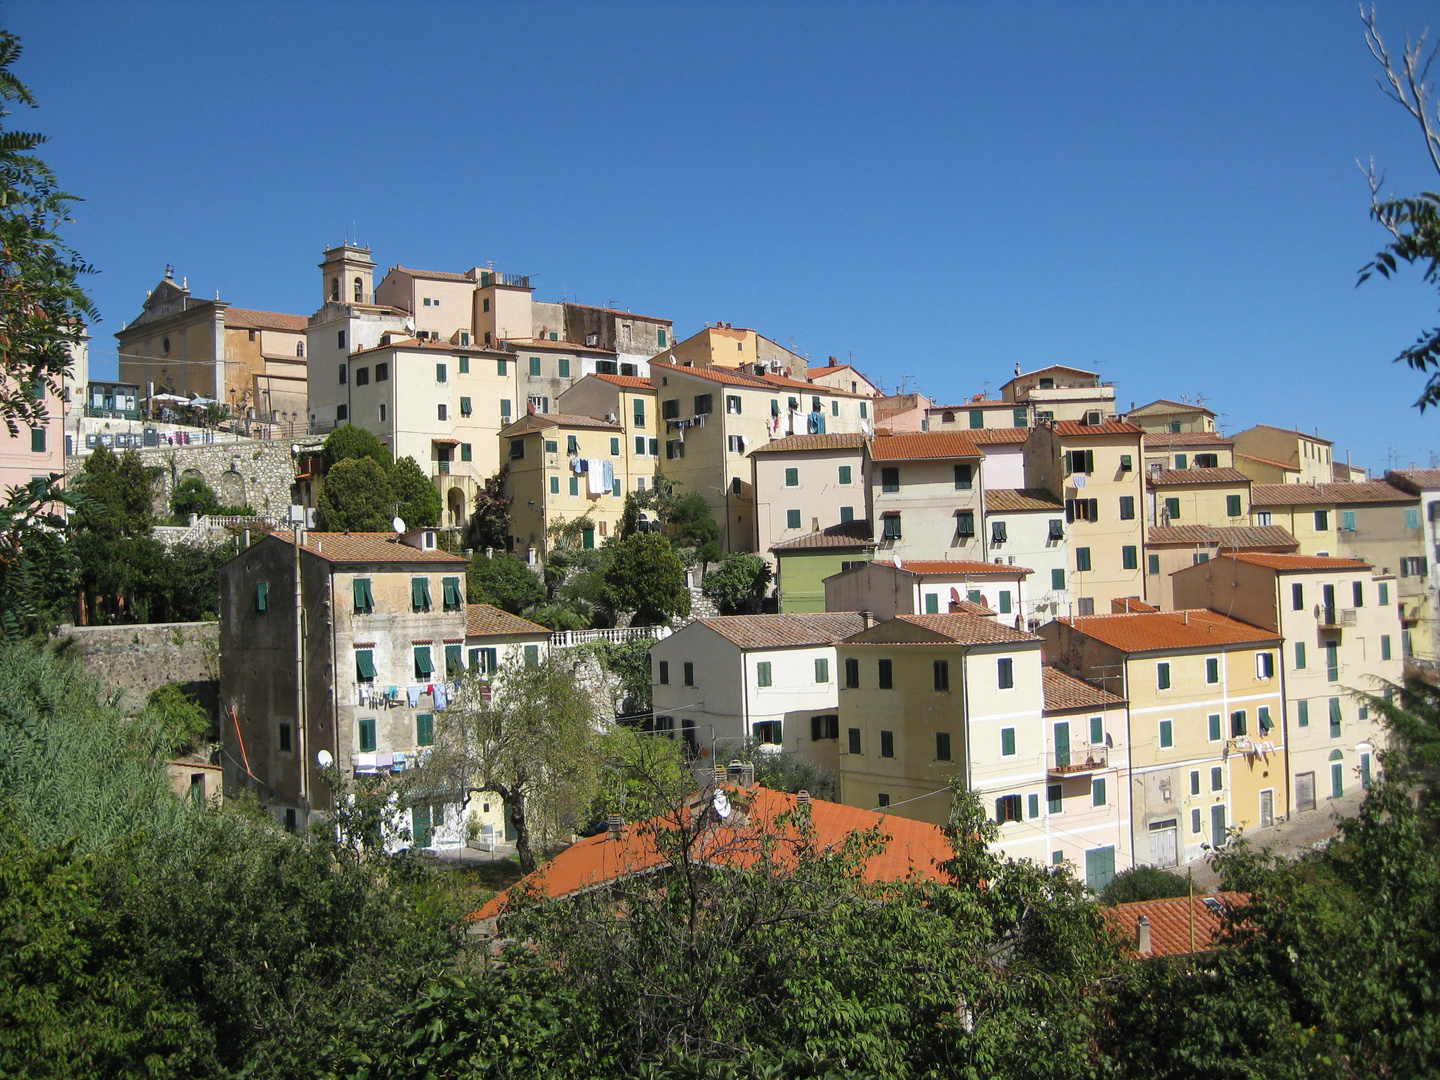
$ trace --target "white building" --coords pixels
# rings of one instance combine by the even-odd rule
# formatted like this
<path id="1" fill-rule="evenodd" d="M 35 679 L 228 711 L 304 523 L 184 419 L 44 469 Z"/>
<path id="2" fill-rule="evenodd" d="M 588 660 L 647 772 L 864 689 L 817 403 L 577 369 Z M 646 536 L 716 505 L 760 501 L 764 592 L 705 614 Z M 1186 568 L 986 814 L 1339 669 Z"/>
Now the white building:
<path id="1" fill-rule="evenodd" d="M 1051 618 L 1070 614 L 1071 594 L 1068 587 L 1069 552 L 1067 543 L 1065 507 L 1059 499 L 1044 489 L 995 488 L 986 485 L 984 527 L 988 560 L 1027 567 L 1031 570 L 1025 602 L 1020 611 L 1032 629 Z"/>
<path id="2" fill-rule="evenodd" d="M 997 616 L 1001 624 L 1013 627 L 1028 605 L 1025 584 L 1030 568 L 1002 563 L 960 560 L 894 560 L 888 557 L 852 567 L 825 580 L 827 611 L 866 611 L 882 621 L 904 615 L 947 614 L 959 610 Z M 980 605 L 982 612 L 964 604 Z"/>

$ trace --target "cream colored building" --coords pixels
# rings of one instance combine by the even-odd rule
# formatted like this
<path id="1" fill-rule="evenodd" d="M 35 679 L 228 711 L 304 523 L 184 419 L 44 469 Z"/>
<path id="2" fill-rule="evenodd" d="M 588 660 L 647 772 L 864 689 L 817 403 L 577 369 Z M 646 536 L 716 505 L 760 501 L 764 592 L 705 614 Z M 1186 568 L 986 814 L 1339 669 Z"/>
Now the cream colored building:
<path id="1" fill-rule="evenodd" d="M 802 382 L 806 379 L 807 365 L 804 357 L 749 328 L 736 328 L 728 323 L 717 323 L 675 344 L 662 356 L 655 357 L 657 361 L 683 367 L 737 369 L 753 374 L 774 375 Z M 873 396 L 873 391 L 852 391 L 867 398 Z M 826 384 L 832 390 L 838 387 Z"/>
<path id="2" fill-rule="evenodd" d="M 1065 503 L 1071 570 L 1067 586 L 1075 600 L 1075 612 L 1084 614 L 1107 610 L 1114 599 L 1144 595 L 1144 487 L 1140 468 L 1142 428 L 1111 420 L 1096 425 L 1067 421 L 1037 426 L 1025 446 L 1025 464 L 1028 488 L 1042 488 Z"/>
<path id="3" fill-rule="evenodd" d="M 1204 609 L 1169 612 L 1117 614 L 1057 620 L 1041 628 L 1051 663 L 1127 699 L 1131 813 L 1131 846 L 1137 863 L 1166 866 L 1203 857 L 1205 846 L 1225 843 L 1231 828 L 1269 828 L 1289 813 L 1280 634 Z"/>
<path id="4" fill-rule="evenodd" d="M 1234 468 L 1234 454 L 1232 441 L 1212 432 L 1147 432 L 1143 442 L 1144 461 L 1147 472 L 1171 470 L 1226 468 Z"/>
<path id="5" fill-rule="evenodd" d="M 1236 467 L 1247 474 L 1258 484 L 1287 483 L 1316 484 L 1330 483 L 1334 478 L 1333 445 L 1330 440 L 1292 430 L 1261 424 L 1233 435 Z"/>
<path id="6" fill-rule="evenodd" d="M 806 381 L 874 398 L 880 396 L 880 390 L 874 383 L 851 365 L 839 363 L 835 357 L 830 357 L 827 366 L 806 369 Z"/>
<path id="7" fill-rule="evenodd" d="M 1031 568 L 1022 611 L 1032 632 L 1051 618 L 1072 613 L 1072 594 L 1069 588 L 1070 559 L 1064 503 L 1044 489 L 1020 489 L 996 488 L 989 483 L 990 451 L 986 448 L 985 469 L 986 476 L 984 530 L 989 561 Z"/>
<path id="8" fill-rule="evenodd" d="M 1029 373 L 1021 373 L 1017 364 L 1015 376 L 1001 387 L 1001 398 L 1008 402 L 1029 407 L 1031 424 L 1069 421 L 1098 424 L 1114 418 L 1116 413 L 1114 387 L 1101 380 L 1098 373 L 1055 364 Z"/>
<path id="9" fill-rule="evenodd" d="M 775 564 L 771 548 L 838 525 L 868 518 L 866 436 L 854 432 L 788 436 L 761 445 L 750 451 L 751 481 L 755 497 L 756 536 L 752 548 Z"/>
<path id="10" fill-rule="evenodd" d="M 1298 547 L 1296 539 L 1280 526 L 1242 526 L 1222 528 L 1190 524 L 1174 526 L 1152 526 L 1147 530 L 1146 557 L 1145 602 L 1161 610 L 1173 610 L 1177 607 L 1173 595 L 1173 574 L 1190 566 L 1206 562 L 1223 552 L 1265 552 L 1294 553 Z"/>
<path id="11" fill-rule="evenodd" d="M 908 560 L 901 563 L 885 558 L 855 566 L 825 580 L 826 609 L 832 611 L 868 611 L 881 620 L 912 614 L 946 614 L 958 610 L 973 610 L 977 606 L 996 616 L 1002 625 L 1014 627 L 1028 608 L 1026 580 L 1032 572 L 1026 567 L 980 561 L 950 560 Z"/>
<path id="12" fill-rule="evenodd" d="M 1004 429 L 1011 428 L 1021 429 L 1029 427 L 1033 421 L 1029 404 L 1003 399 L 985 399 L 981 394 L 960 405 L 933 405 L 927 411 L 927 431 Z"/>
<path id="13" fill-rule="evenodd" d="M 980 450 L 966 434 L 955 432 L 930 432 L 875 437 L 870 444 L 869 491 L 870 515 L 876 526 L 877 558 L 985 560 L 986 547 L 983 531 L 983 489 Z"/>
<path id="14" fill-rule="evenodd" d="M 1147 472 L 1147 524 L 1163 526 L 1196 524 L 1219 528 L 1239 527 L 1250 521 L 1250 480 L 1244 473 L 1232 468 L 1191 467 Z"/>
<path id="15" fill-rule="evenodd" d="M 1177 402 L 1167 399 L 1159 399 L 1146 405 L 1137 407 L 1132 404 L 1130 411 L 1124 415 L 1125 421 L 1143 428 L 1149 433 L 1183 434 L 1214 433 L 1216 414 L 1199 403 Z"/>
<path id="16" fill-rule="evenodd" d="M 586 416 L 536 413 L 524 416 L 499 434 L 509 468 L 505 491 L 510 500 L 512 550 L 523 556 L 532 548 L 541 562 L 546 559 L 556 532 L 565 525 L 581 522 L 580 546 L 593 549 L 618 532 L 627 492 L 634 489 L 635 478 L 629 474 L 630 458 L 624 453 L 625 429 L 621 424 Z"/>
<path id="17" fill-rule="evenodd" d="M 1338 522 L 1334 499 L 1322 485 L 1286 483 L 1254 483 L 1251 490 L 1252 523 L 1259 526 L 1281 526 L 1297 540 L 1299 554 L 1329 556 L 1335 555 L 1338 544 Z"/>
<path id="18" fill-rule="evenodd" d="M 626 430 L 622 446 L 627 460 L 626 469 L 631 485 L 627 490 L 646 490 L 660 466 L 658 399 L 650 379 L 624 375 L 598 374 L 582 378 L 558 399 L 560 414 L 588 416 L 622 424 Z"/>
<path id="19" fill-rule="evenodd" d="M 1288 752 L 1287 803 L 1295 814 L 1310 811 L 1353 790 L 1358 782 L 1368 787 L 1376 768 L 1376 754 L 1388 744 L 1382 719 L 1348 695 L 1351 688 L 1379 695 L 1384 684 L 1399 685 L 1403 676 L 1401 625 L 1395 600 L 1396 578 L 1375 573 L 1364 561 L 1285 554 L 1231 553 L 1175 574 L 1176 603 L 1227 610 L 1237 618 L 1285 637 L 1281 669 L 1285 700 L 1284 741 Z"/>

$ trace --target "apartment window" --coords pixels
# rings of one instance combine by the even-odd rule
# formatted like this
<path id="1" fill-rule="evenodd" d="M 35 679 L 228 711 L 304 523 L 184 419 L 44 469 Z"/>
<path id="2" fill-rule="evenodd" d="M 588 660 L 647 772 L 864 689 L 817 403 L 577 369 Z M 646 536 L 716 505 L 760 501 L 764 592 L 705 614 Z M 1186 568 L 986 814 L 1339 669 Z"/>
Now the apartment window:
<path id="1" fill-rule="evenodd" d="M 1306 646 L 1304 641 L 1296 641 L 1294 653 L 1295 661 L 1295 666 L 1297 670 L 1303 670 L 1306 666 Z M 1382 636 L 1382 652 L 1384 648 L 1386 640 Z"/>
<path id="2" fill-rule="evenodd" d="M 663 328 L 657 328 L 656 332 L 657 344 L 662 347 L 667 344 L 667 331 Z"/>
<path id="3" fill-rule="evenodd" d="M 888 807 L 890 804 L 890 794 L 881 792 L 877 794 L 877 807 L 882 809 Z"/>
<path id="4" fill-rule="evenodd" d="M 710 394 L 702 394 L 694 396 L 694 414 L 699 415 L 710 414 L 713 410 L 713 396 Z"/>
<path id="5" fill-rule="evenodd" d="M 1158 575 L 1160 572 L 1160 557 L 1156 554 L 1151 554 L 1147 556 L 1147 565 L 1148 573 L 1152 575 Z"/>
<path id="6" fill-rule="evenodd" d="M 1138 548 L 1132 545 L 1122 546 L 1122 568 L 1128 570 L 1134 570 L 1138 568 Z"/>
<path id="7" fill-rule="evenodd" d="M 1227 495 L 1226 500 L 1227 516 L 1232 517 L 1237 517 L 1242 515 L 1242 500 L 1240 495 Z"/>
<path id="8" fill-rule="evenodd" d="M 662 402 L 662 420 L 679 419 L 679 399 L 667 399 Z"/>
<path id="9" fill-rule="evenodd" d="M 772 663 L 768 661 L 757 662 L 756 668 L 757 674 L 757 685 L 761 687 L 770 687 L 772 684 Z"/>
<path id="10" fill-rule="evenodd" d="M 1210 742 L 1219 742 L 1222 738 L 1222 722 L 1220 713 L 1209 714 L 1207 718 L 1208 737 Z"/>
<path id="11" fill-rule="evenodd" d="M 848 753 L 856 755 L 861 754 L 861 733 L 859 728 L 848 728 L 847 735 L 847 747 Z"/>
<path id="12" fill-rule="evenodd" d="M 376 383 L 388 381 L 389 369 L 388 363 L 378 363 L 375 367 L 375 379 Z"/>
<path id="13" fill-rule="evenodd" d="M 1364 606 L 1363 587 L 1363 583 L 1359 581 L 1352 582 L 1352 590 L 1353 606 L 1357 608 Z"/>
<path id="14" fill-rule="evenodd" d="M 1333 682 L 1338 680 L 1339 672 L 1338 642 L 1328 640 L 1325 644 L 1327 675 L 1327 680 Z"/>
<path id="15" fill-rule="evenodd" d="M 1301 699 L 1297 701 L 1297 723 L 1300 728 L 1308 728 L 1309 724 L 1309 715 L 1308 700 Z"/>
<path id="16" fill-rule="evenodd" d="M 1223 790 L 1223 769 L 1219 766 L 1211 767 L 1210 774 L 1210 785 L 1212 792 Z"/>
<path id="17" fill-rule="evenodd" d="M 685 455 L 685 445 L 683 440 L 666 440 L 666 458 L 671 460 L 676 459 L 683 459 Z"/>
<path id="18" fill-rule="evenodd" d="M 840 523 L 847 523 L 854 520 L 854 508 L 850 506 L 842 506 L 840 509 Z"/>
<path id="19" fill-rule="evenodd" d="M 539 377 L 541 374 L 541 358 L 537 357 L 528 357 L 529 369 L 529 375 L 532 377 Z"/>
<path id="20" fill-rule="evenodd" d="M 288 723 L 280 723 L 278 726 L 278 748 L 280 752 L 287 753 L 292 751 L 292 726 Z"/>
<path id="21" fill-rule="evenodd" d="M 999 689 L 1006 689 L 1013 688 L 1013 660 L 1007 657 L 997 659 L 997 685 Z"/>
<path id="22" fill-rule="evenodd" d="M 414 677 L 421 681 L 428 681 L 434 670 L 432 660 L 430 645 L 418 645 L 412 647 Z"/>
<path id="23" fill-rule="evenodd" d="M 778 721 L 763 721 L 754 724 L 754 735 L 757 741 L 763 745 L 783 745 L 782 722 Z"/>
<path id="24" fill-rule="evenodd" d="M 633 401 L 633 412 L 634 424 L 637 426 L 644 426 L 646 414 L 645 407 L 645 401 L 641 398 L 635 398 Z"/>
<path id="25" fill-rule="evenodd" d="M 882 488 L 882 492 L 887 493 L 898 493 L 900 490 L 899 467 L 885 467 L 881 469 Z"/>
<path id="26" fill-rule="evenodd" d="M 842 485 L 848 485 L 852 483 L 852 466 L 838 466 L 838 483 Z"/>
<path id="27" fill-rule="evenodd" d="M 416 611 L 429 611 L 431 607 L 431 598 L 429 590 L 429 580 L 425 577 L 413 577 L 412 582 L 412 608 Z"/>
<path id="28" fill-rule="evenodd" d="M 669 662 L 664 660 L 658 661 L 658 681 L 660 685 L 669 685 Z"/>
<path id="29" fill-rule="evenodd" d="M 579 478 L 573 475 L 568 478 L 568 492 L 571 497 L 579 497 Z M 558 477 L 552 477 L 552 493 L 558 493 L 558 485 L 559 481 Z"/>
<path id="30" fill-rule="evenodd" d="M 1237 738 L 1248 734 L 1247 717 L 1245 710 L 1237 710 L 1232 712 L 1231 717 L 1231 738 Z"/>
<path id="31" fill-rule="evenodd" d="M 1427 561 L 1425 557 L 1401 557 L 1400 562 L 1400 570 L 1401 576 L 1413 576 L 1424 577 L 1427 571 Z"/>
<path id="32" fill-rule="evenodd" d="M 950 737 L 949 733 L 943 732 L 936 732 L 936 760 L 941 761 L 951 761 L 951 750 Z"/>
<path id="33" fill-rule="evenodd" d="M 1405 527 L 1408 529 L 1416 529 L 1420 527 L 1418 507 L 1408 507 L 1406 510 L 1406 516 Z M 1353 522 L 1354 512 L 1348 512 L 1351 517 L 1351 524 L 1347 527 L 1354 532 L 1354 526 Z"/>
<path id="34" fill-rule="evenodd" d="M 882 539 L 892 541 L 901 539 L 901 515 L 897 512 L 891 512 L 882 516 Z"/>
<path id="35" fill-rule="evenodd" d="M 373 752 L 376 748 L 376 720 L 372 718 L 363 718 L 358 721 L 358 747 L 361 752 Z"/>
<path id="36" fill-rule="evenodd" d="M 650 438 L 648 441 L 648 455 L 658 457 L 659 451 L 659 442 L 658 438 Z"/>
<path id="37" fill-rule="evenodd" d="M 264 612 L 268 610 L 268 582 L 260 582 L 256 584 L 255 597 L 255 610 L 258 612 Z"/>
<path id="38" fill-rule="evenodd" d="M 1094 522 L 1098 520 L 1098 499 L 1066 499 L 1066 506 L 1067 520 L 1072 522 L 1077 520 Z"/>
<path id="39" fill-rule="evenodd" d="M 370 578 L 355 578 L 352 583 L 353 601 L 354 612 L 366 614 L 373 612 L 374 602 Z"/>
<path id="40" fill-rule="evenodd" d="M 1175 468 L 1178 470 L 1185 470 L 1188 466 L 1187 455 L 1183 453 L 1177 453 L 1175 456 Z"/>
<path id="41" fill-rule="evenodd" d="M 859 678 L 859 673 L 860 667 L 859 660 L 854 658 L 847 658 L 844 663 L 845 679 L 845 688 L 850 689 L 859 688 L 860 683 Z"/>
<path id="42" fill-rule="evenodd" d="M 355 650 L 356 674 L 357 682 L 363 684 L 373 683 L 376 676 L 376 670 L 373 658 L 373 648 L 360 648 Z"/>
<path id="43" fill-rule="evenodd" d="M 1092 778 L 1092 807 L 1103 807 L 1107 805 L 1106 788 L 1106 782 L 1105 778 Z"/>
<path id="44" fill-rule="evenodd" d="M 1135 517 L 1135 502 L 1133 496 L 1121 496 L 1119 500 L 1119 516 L 1121 520 L 1133 520 Z"/>
<path id="45" fill-rule="evenodd" d="M 878 660 L 877 670 L 878 672 L 877 684 L 880 689 L 893 689 L 893 672 L 892 661 L 888 658 Z"/>
<path id="46" fill-rule="evenodd" d="M 727 414 L 740 415 L 742 412 L 742 399 L 737 395 L 726 395 L 725 401 Z"/>
<path id="47" fill-rule="evenodd" d="M 1332 696 L 1329 700 L 1329 733 L 1331 738 L 1340 738 L 1342 733 L 1342 719 L 1340 699 Z"/>
<path id="48" fill-rule="evenodd" d="M 1197 552 L 1192 555 L 1192 565 L 1201 565 L 1209 561 L 1210 557 L 1209 553 L 1205 552 Z"/>
<path id="49" fill-rule="evenodd" d="M 1274 677 L 1274 654 L 1269 652 L 1256 653 L 1256 669 L 1257 679 L 1268 680 Z"/>
<path id="50" fill-rule="evenodd" d="M 1206 658 L 1206 680 L 1207 684 L 1218 684 L 1220 680 L 1220 663 L 1218 658 Z"/>
<path id="51" fill-rule="evenodd" d="M 1076 614 L 1084 616 L 1094 615 L 1094 597 L 1076 597 Z"/>
<path id="52" fill-rule="evenodd" d="M 1388 583 L 1382 582 L 1378 584 L 1378 601 L 1381 606 L 1387 606 L 1389 603 L 1389 588 Z"/>
<path id="53" fill-rule="evenodd" d="M 944 660 L 933 661 L 933 686 L 936 691 L 949 691 L 949 680 L 948 661 Z"/>
<path id="54" fill-rule="evenodd" d="M 1304 610 L 1304 590 L 1303 583 L 1292 583 L 1292 610 L 1299 611 Z"/>
<path id="55" fill-rule="evenodd" d="M 973 466 L 969 464 L 956 464 L 954 468 L 954 488 L 958 490 L 971 490 L 973 486 Z"/>
<path id="56" fill-rule="evenodd" d="M 1200 808 L 1195 808 L 1191 810 L 1191 816 L 1190 820 L 1191 826 L 1191 832 L 1198 835 L 1202 829 L 1202 816 Z"/>
<path id="57" fill-rule="evenodd" d="M 508 399 L 500 399 L 500 414 L 502 423 L 509 423 L 512 414 L 511 401 Z"/>
<path id="58" fill-rule="evenodd" d="M 444 363 L 436 363 L 436 381 L 440 383 L 444 383 L 448 381 L 448 376 L 447 365 Z"/>
<path id="59" fill-rule="evenodd" d="M 1028 817 L 1034 819 L 1040 817 L 1039 798 L 1038 794 L 1032 793 L 1027 796 Z"/>
<path id="60" fill-rule="evenodd" d="M 1324 532 L 1328 531 L 1328 511 L 1324 510 L 1319 510 L 1314 512 L 1314 527 L 1317 532 Z"/>
<path id="61" fill-rule="evenodd" d="M 338 380 L 339 384 L 344 385 L 347 383 L 347 364 L 341 363 L 338 367 Z"/>
<path id="62" fill-rule="evenodd" d="M 1047 811 L 1052 814 L 1057 814 L 1062 812 L 1063 798 L 1062 786 L 1057 784 L 1047 786 Z"/>
<path id="63" fill-rule="evenodd" d="M 984 427 L 984 414 L 983 410 L 977 409 L 969 410 L 969 427 L 972 429 L 980 429 Z"/>
<path id="64" fill-rule="evenodd" d="M 893 731 L 883 730 L 880 733 L 880 756 L 883 758 L 894 758 L 894 736 Z"/>
<path id="65" fill-rule="evenodd" d="M 1067 472 L 1088 474 L 1094 471 L 1094 463 L 1093 450 L 1072 450 L 1065 452 L 1065 456 Z"/>
<path id="66" fill-rule="evenodd" d="M 1173 721 L 1169 719 L 1159 721 L 1159 744 L 1160 748 L 1172 748 L 1174 744 L 1173 739 Z"/>
<path id="67" fill-rule="evenodd" d="M 1268 706 L 1261 706 L 1257 708 L 1257 722 L 1260 735 L 1266 735 L 1273 729 L 1273 723 L 1270 714 L 1270 710 Z"/>
<path id="68" fill-rule="evenodd" d="M 1051 589 L 1056 591 L 1065 589 L 1065 570 L 1056 568 L 1051 570 Z"/>
<path id="69" fill-rule="evenodd" d="M 738 496 L 742 494 L 742 482 L 740 477 L 736 476 L 737 477 L 732 477 L 730 489 L 732 494 Z"/>
<path id="70" fill-rule="evenodd" d="M 1081 547 L 1076 549 L 1076 564 L 1075 568 L 1077 572 L 1091 571 L 1091 549 L 1088 547 Z"/>
<path id="71" fill-rule="evenodd" d="M 1262 526 L 1270 526 L 1273 522 L 1273 516 L 1271 512 L 1267 511 L 1260 511 L 1256 513 L 1256 524 Z"/>
<path id="72" fill-rule="evenodd" d="M 1000 825 L 1009 821 L 1021 821 L 1021 795 L 1015 794 L 998 797 L 996 801 L 996 820 Z"/>
<path id="73" fill-rule="evenodd" d="M 558 376 L 562 378 L 570 378 L 570 359 L 566 357 L 562 357 L 557 360 L 558 372 Z"/>
<path id="74" fill-rule="evenodd" d="M 1001 728 L 1001 756 L 1014 756 L 1016 752 L 1015 728 Z"/>
<path id="75" fill-rule="evenodd" d="M 1171 674 L 1169 662 L 1159 662 L 1157 665 L 1157 688 L 1162 690 L 1171 688 Z"/>
<path id="76" fill-rule="evenodd" d="M 1012 612 L 1012 593 L 1008 590 L 1001 590 L 999 593 L 999 614 L 1008 614 Z"/>
<path id="77" fill-rule="evenodd" d="M 820 684 L 828 684 L 830 680 L 829 675 L 828 658 L 821 657 L 814 660 L 815 683 Z"/>
<path id="78" fill-rule="evenodd" d="M 1201 794 L 1201 775 L 1199 770 L 1192 770 L 1189 775 L 1190 779 L 1190 793 L 1192 796 Z"/>
<path id="79" fill-rule="evenodd" d="M 962 510 L 956 512 L 957 536 L 961 538 L 972 538 L 975 534 L 974 512 L 969 510 Z M 1004 538 L 1003 531 L 1003 523 L 996 523 L 992 524 L 992 531 L 997 526 L 1001 526 L 1001 531 L 996 542 L 1002 542 Z"/>
<path id="80" fill-rule="evenodd" d="M 694 662 L 683 662 L 682 676 L 683 674 L 683 685 L 690 687 L 695 686 L 694 675 Z"/>
<path id="81" fill-rule="evenodd" d="M 634 452 L 636 456 L 644 456 L 646 451 L 646 436 L 636 436 L 634 439 Z"/>
<path id="82" fill-rule="evenodd" d="M 1028 426 L 1028 410 L 1025 408 L 1017 408 L 1012 411 L 1012 427 L 1021 428 Z"/>
<path id="83" fill-rule="evenodd" d="M 1164 500 L 1165 512 L 1169 520 L 1174 521 L 1180 519 L 1180 501 L 1178 497 L 1169 497 Z"/>
<path id="84" fill-rule="evenodd" d="M 1389 635 L 1382 635 L 1380 639 L 1381 657 L 1382 660 L 1392 660 L 1392 650 L 1391 639 Z"/>
<path id="85" fill-rule="evenodd" d="M 460 611 L 465 606 L 459 577 L 447 577 L 442 579 L 443 611 Z"/>
<path id="86" fill-rule="evenodd" d="M 787 529 L 797 529 L 801 528 L 801 511 L 798 509 L 787 509 Z"/>
<path id="87" fill-rule="evenodd" d="M 784 473 L 785 487 L 799 487 L 798 468 L 786 468 Z"/>
<path id="88" fill-rule="evenodd" d="M 860 414 L 860 418 L 864 419 L 868 418 L 868 410 L 867 403 L 861 402 L 859 406 Z"/>
<path id="89" fill-rule="evenodd" d="M 446 404 L 441 403 L 437 405 L 437 419 L 440 421 L 448 421 L 448 408 Z"/>
<path id="90" fill-rule="evenodd" d="M 811 741 L 832 740 L 838 740 L 838 715 L 832 714 L 811 716 Z"/>

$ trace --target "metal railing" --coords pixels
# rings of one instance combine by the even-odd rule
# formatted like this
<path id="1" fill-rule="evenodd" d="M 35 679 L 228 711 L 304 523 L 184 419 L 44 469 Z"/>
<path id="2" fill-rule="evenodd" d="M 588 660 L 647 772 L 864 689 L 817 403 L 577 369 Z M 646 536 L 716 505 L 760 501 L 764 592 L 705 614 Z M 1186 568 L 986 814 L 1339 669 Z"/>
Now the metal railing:
<path id="1" fill-rule="evenodd" d="M 1047 771 L 1053 775 L 1072 775 L 1109 768 L 1109 748 L 1102 744 L 1092 744 L 1082 748 L 1078 747 L 1068 751 L 1058 751 L 1048 755 Z"/>

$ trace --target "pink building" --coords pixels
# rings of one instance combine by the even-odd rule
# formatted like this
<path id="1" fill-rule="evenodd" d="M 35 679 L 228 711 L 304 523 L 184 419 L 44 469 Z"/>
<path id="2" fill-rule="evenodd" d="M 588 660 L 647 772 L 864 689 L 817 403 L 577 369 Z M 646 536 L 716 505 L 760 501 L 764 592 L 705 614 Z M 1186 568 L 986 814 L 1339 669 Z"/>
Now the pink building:
<path id="1" fill-rule="evenodd" d="M 46 391 L 46 403 L 49 419 L 42 427 L 31 428 L 21 425 L 13 436 L 6 427 L 0 424 L 0 489 L 7 497 L 11 488 L 28 484 L 33 478 L 45 478 L 53 474 L 64 474 L 64 404 L 55 394 Z"/>

